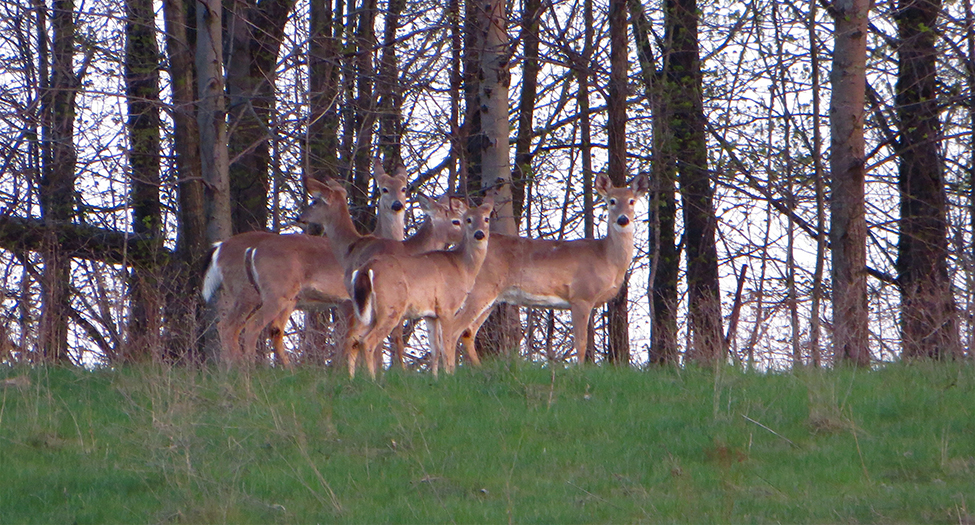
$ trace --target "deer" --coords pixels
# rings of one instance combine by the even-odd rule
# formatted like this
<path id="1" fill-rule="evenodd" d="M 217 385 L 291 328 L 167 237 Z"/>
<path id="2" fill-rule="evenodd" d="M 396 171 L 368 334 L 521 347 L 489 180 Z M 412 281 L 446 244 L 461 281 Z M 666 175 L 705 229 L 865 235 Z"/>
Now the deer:
<path id="1" fill-rule="evenodd" d="M 267 239 L 248 249 L 245 255 L 247 270 L 260 297 L 260 305 L 244 326 L 244 349 L 256 348 L 256 338 L 262 328 L 270 323 L 275 351 L 280 357 L 285 351 L 283 345 L 283 331 L 293 311 L 302 303 L 322 304 L 339 307 L 348 325 L 352 324 L 350 297 L 345 281 L 345 270 L 336 257 L 335 241 L 327 237 L 285 236 Z M 462 234 L 459 207 L 451 205 L 452 198 L 444 197 L 439 201 L 418 193 L 417 198 L 427 217 L 415 234 L 403 241 L 381 239 L 392 253 L 420 253 L 441 248 L 446 245 L 459 242 Z M 298 220 L 323 224 L 323 202 L 316 197 Z M 317 181 L 308 181 L 309 188 L 315 188 Z"/>
<path id="2" fill-rule="evenodd" d="M 480 206 L 468 210 L 464 216 L 464 239 L 451 251 L 437 251 L 416 255 L 379 254 L 354 272 L 352 278 L 352 292 L 354 313 L 357 321 L 350 333 L 351 346 L 348 362 L 350 375 L 354 377 L 357 354 L 362 350 L 371 378 L 376 378 L 375 361 L 372 357 L 390 331 L 401 323 L 403 318 L 424 319 L 427 323 L 431 345 L 431 367 L 434 377 L 438 376 L 439 364 L 443 354 L 443 326 L 452 326 L 454 316 L 463 306 L 488 253 L 490 217 L 493 207 L 493 200 L 487 197 Z M 447 372 L 453 372 L 453 367 L 448 367 Z"/>
<path id="3" fill-rule="evenodd" d="M 241 360 L 240 337 L 248 320 L 261 305 L 260 295 L 248 277 L 245 261 L 245 251 L 265 241 L 283 236 L 272 232 L 255 231 L 242 233 L 216 244 L 204 280 L 202 295 L 205 301 L 209 302 L 219 288 L 223 288 L 217 307 L 218 317 L 218 332 L 222 347 L 229 360 Z M 405 219 L 405 203 L 407 184 L 406 169 L 400 166 L 391 177 L 383 169 L 381 163 L 374 162 L 373 174 L 380 196 L 377 208 L 377 224 L 375 234 L 398 240 L 404 239 Z M 275 353 L 284 367 L 290 361 L 283 350 L 283 340 L 279 345 L 278 338 L 284 334 L 272 333 L 275 349 L 282 349 Z M 322 243 L 304 235 L 288 235 L 293 242 L 314 246 Z M 332 260 L 331 251 L 326 243 L 324 250 L 321 245 L 314 248 Z M 333 259 L 331 267 L 338 267 Z M 245 346 L 246 352 L 251 350 Z"/>
<path id="4" fill-rule="evenodd" d="M 588 338 L 588 322 L 593 309 L 603 304 L 618 293 L 632 260 L 633 252 L 633 215 L 636 201 L 647 193 L 649 182 L 645 176 L 636 176 L 627 187 L 614 187 L 606 175 L 597 175 L 594 187 L 608 207 L 609 218 L 607 235 L 600 239 L 583 239 L 564 241 L 531 239 L 494 233 L 485 260 L 462 309 L 449 323 L 442 323 L 446 367 L 451 372 L 456 364 L 456 346 L 459 338 L 472 364 L 479 364 L 474 338 L 496 301 L 520 306 L 570 310 L 573 329 L 573 351 L 568 358 L 576 357 L 581 361 Z"/>

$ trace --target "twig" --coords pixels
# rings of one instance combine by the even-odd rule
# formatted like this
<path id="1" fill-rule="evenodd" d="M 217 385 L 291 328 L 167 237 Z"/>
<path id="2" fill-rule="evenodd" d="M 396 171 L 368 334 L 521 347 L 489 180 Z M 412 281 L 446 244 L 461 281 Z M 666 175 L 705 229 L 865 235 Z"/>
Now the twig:
<path id="1" fill-rule="evenodd" d="M 761 423 L 743 414 L 742 413 L 742 417 L 746 420 L 766 430 L 776 436 L 784 440 L 794 447 L 799 449 L 798 445 L 791 440 L 787 438 L 776 432 L 770 428 Z"/>

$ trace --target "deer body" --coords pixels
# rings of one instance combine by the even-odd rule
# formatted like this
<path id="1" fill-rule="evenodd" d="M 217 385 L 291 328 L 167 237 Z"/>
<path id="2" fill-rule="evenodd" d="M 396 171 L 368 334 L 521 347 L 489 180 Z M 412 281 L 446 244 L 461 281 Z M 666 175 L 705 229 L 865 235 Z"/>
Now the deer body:
<path id="1" fill-rule="evenodd" d="M 435 376 L 438 372 L 440 359 L 450 357 L 442 352 L 444 327 L 452 326 L 455 314 L 464 304 L 487 254 L 488 248 L 489 217 L 493 203 L 489 200 L 479 207 L 469 210 L 464 216 L 465 235 L 459 246 L 450 251 L 437 251 L 414 255 L 381 254 L 377 256 L 355 272 L 352 285 L 355 316 L 358 322 L 350 337 L 354 342 L 349 353 L 349 373 L 354 376 L 357 353 L 362 349 L 371 376 L 376 377 L 375 361 L 372 357 L 387 334 L 405 318 L 426 320 L 429 328 L 432 351 L 431 366 Z M 446 365 L 448 372 L 453 372 L 455 362 L 447 358 Z"/>
<path id="2" fill-rule="evenodd" d="M 633 247 L 633 208 L 636 200 L 646 192 L 648 183 L 644 177 L 636 177 L 629 187 L 615 188 L 605 176 L 599 175 L 594 186 L 607 203 L 610 215 L 607 235 L 601 239 L 583 239 L 566 241 L 538 240 L 498 234 L 493 235 L 486 257 L 464 307 L 444 334 L 444 347 L 449 359 L 454 359 L 457 339 L 461 338 L 468 356 L 476 365 L 479 361 L 473 339 L 496 301 L 522 306 L 570 310 L 573 324 L 573 354 L 582 357 L 588 337 L 588 320 L 593 309 L 615 296 L 624 280 L 632 259 Z"/>
<path id="3" fill-rule="evenodd" d="M 317 305 L 330 306 L 349 300 L 347 292 L 337 296 L 335 284 L 342 290 L 342 268 L 335 259 L 330 243 L 325 238 L 303 235 L 283 235 L 257 231 L 238 234 L 217 244 L 204 280 L 203 296 L 208 302 L 219 287 L 224 287 L 218 302 L 218 330 L 223 350 L 230 361 L 240 360 L 256 351 L 256 343 L 260 330 L 273 320 L 271 334 L 276 354 L 282 365 L 288 366 L 289 360 L 283 346 L 284 327 L 299 300 L 302 307 Z M 406 181 L 405 170 L 389 177 L 380 166 L 373 173 L 380 192 L 378 207 L 377 231 L 401 241 L 404 237 Z M 248 273 L 255 268 L 267 268 L 279 276 L 276 283 L 265 283 L 265 294 L 271 301 L 263 308 L 265 299 Z M 275 297 L 274 287 L 279 287 L 284 297 Z M 243 352 L 240 343 L 241 332 L 245 332 Z M 292 290 L 304 291 L 288 297 Z M 265 269 L 259 275 L 269 275 Z"/>
<path id="4" fill-rule="evenodd" d="M 348 210 L 347 193 L 338 183 L 332 182 L 325 184 L 309 180 L 309 189 L 315 198 L 309 217 L 322 224 L 331 243 L 335 258 L 343 268 L 344 281 L 349 297 L 353 294 L 353 279 L 357 270 L 374 258 L 382 256 L 410 256 L 441 249 L 447 244 L 457 244 L 463 237 L 460 215 L 466 211 L 466 205 L 444 196 L 440 202 L 418 194 L 419 203 L 427 214 L 429 220 L 410 238 L 401 242 L 378 238 L 372 235 L 361 235 L 355 229 Z M 344 344 L 345 354 L 349 360 L 350 374 L 354 375 L 356 353 L 351 336 Z M 374 375 L 380 354 L 370 353 L 366 356 L 373 360 L 368 366 Z M 359 330 L 357 320 L 352 318 L 349 332 L 354 333 Z M 402 351 L 398 345 L 396 358 L 402 363 Z"/>

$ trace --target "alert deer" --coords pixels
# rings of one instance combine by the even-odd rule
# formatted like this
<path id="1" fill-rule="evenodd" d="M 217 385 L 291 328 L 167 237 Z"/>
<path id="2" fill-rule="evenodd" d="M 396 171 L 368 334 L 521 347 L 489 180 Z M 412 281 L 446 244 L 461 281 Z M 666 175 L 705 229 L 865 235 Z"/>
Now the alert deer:
<path id="1" fill-rule="evenodd" d="M 468 210 L 466 204 L 460 199 L 444 197 L 448 201 L 437 203 L 437 212 L 430 217 L 444 217 L 442 224 L 434 221 L 429 236 L 416 235 L 402 242 L 394 242 L 371 235 L 362 235 L 357 232 L 349 214 L 346 190 L 336 181 L 325 182 L 309 181 L 309 190 L 314 198 L 314 214 L 310 219 L 322 224 L 332 245 L 334 255 L 344 269 L 344 280 L 347 290 L 351 293 L 353 272 L 373 258 L 379 255 L 413 255 L 444 248 L 448 244 L 455 244 L 461 241 L 463 233 L 460 216 Z M 345 355 L 350 356 L 351 341 L 345 341 Z M 397 347 L 397 354 L 394 358 L 402 362 L 401 348 Z M 354 360 L 349 371 L 354 374 Z M 378 366 L 378 362 L 370 366 Z"/>
<path id="2" fill-rule="evenodd" d="M 413 256 L 382 254 L 355 271 L 353 278 L 353 302 L 357 325 L 350 333 L 351 347 L 348 360 L 350 375 L 354 375 L 358 351 L 362 350 L 371 377 L 375 378 L 376 372 L 373 355 L 387 334 L 405 318 L 427 320 L 432 350 L 431 367 L 436 377 L 443 348 L 443 331 L 440 325 L 451 326 L 456 313 L 463 305 L 488 252 L 489 240 L 489 220 L 493 205 L 492 199 L 486 199 L 481 206 L 470 209 L 464 216 L 464 237 L 460 244 L 451 251 L 436 251 Z M 448 362 L 446 371 L 453 372 L 453 366 Z"/>
<path id="3" fill-rule="evenodd" d="M 598 175 L 595 181 L 595 189 L 607 204 L 609 213 L 608 232 L 604 238 L 563 241 L 530 239 L 498 234 L 492 235 L 487 255 L 463 308 L 449 325 L 444 325 L 444 348 L 448 367 L 454 367 L 457 339 L 461 338 L 467 354 L 475 365 L 479 362 L 473 338 L 488 316 L 495 301 L 522 306 L 570 310 L 573 329 L 573 353 L 581 359 L 588 337 L 588 321 L 593 309 L 603 304 L 617 294 L 631 263 L 633 251 L 633 219 L 635 202 L 647 192 L 649 182 L 645 176 L 635 177 L 628 187 L 614 187 L 606 175 Z"/>
<path id="4" fill-rule="evenodd" d="M 240 348 L 240 336 L 247 322 L 261 305 L 261 296 L 248 277 L 245 261 L 245 251 L 265 241 L 286 237 L 291 239 L 276 242 L 307 244 L 311 250 L 326 254 L 333 268 L 338 268 L 328 244 L 321 246 L 322 240 L 311 240 L 310 236 L 298 235 L 282 236 L 274 233 L 255 231 L 236 235 L 216 245 L 210 264 L 205 276 L 202 294 L 206 301 L 210 300 L 218 288 L 223 288 L 217 307 L 218 313 L 218 331 L 222 346 L 229 360 L 239 360 L 242 356 Z M 380 164 L 376 163 L 374 167 L 374 178 L 380 194 L 377 210 L 376 234 L 399 240 L 404 238 L 405 212 L 405 202 L 407 182 L 405 169 L 401 168 L 391 176 L 387 175 Z M 283 332 L 273 332 L 272 337 L 278 358 L 286 367 L 289 361 L 283 349 Z M 252 346 L 244 345 L 245 352 L 251 352 Z M 258 325 L 257 330 L 262 329 L 266 324 Z M 339 281 L 341 285 L 341 270 L 339 270 Z M 256 346 L 256 333 L 252 344 Z"/>

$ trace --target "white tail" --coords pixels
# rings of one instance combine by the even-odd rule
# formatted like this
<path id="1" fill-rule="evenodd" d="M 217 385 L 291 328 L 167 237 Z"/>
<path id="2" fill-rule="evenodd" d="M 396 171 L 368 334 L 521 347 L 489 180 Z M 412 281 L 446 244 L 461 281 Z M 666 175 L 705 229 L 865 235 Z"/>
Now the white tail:
<path id="1" fill-rule="evenodd" d="M 493 235 L 485 261 L 464 306 L 450 326 L 444 326 L 444 344 L 448 360 L 454 360 L 457 338 L 462 338 L 467 355 L 476 365 L 479 361 L 473 339 L 496 301 L 523 306 L 570 310 L 573 324 L 573 353 L 581 359 L 588 337 L 588 321 L 593 309 L 616 295 L 631 264 L 633 251 L 633 217 L 636 200 L 647 192 L 648 182 L 645 176 L 635 177 L 628 187 L 614 187 L 606 176 L 600 175 L 595 182 L 595 188 L 607 204 L 609 215 L 608 234 L 602 239 L 584 239 L 567 241 L 537 240 L 497 234 Z"/>
<path id="2" fill-rule="evenodd" d="M 372 324 L 373 318 L 373 305 L 375 297 L 373 284 L 374 282 L 374 272 L 370 269 L 359 279 L 360 271 L 354 271 L 352 275 L 354 312 L 359 323 L 367 326 Z"/>
<path id="3" fill-rule="evenodd" d="M 354 284 L 355 307 L 363 320 L 369 319 L 371 323 L 358 325 L 350 336 L 355 341 L 350 350 L 350 373 L 354 374 L 354 363 L 359 350 L 363 350 L 370 375 L 374 378 L 376 372 L 372 356 L 385 336 L 404 318 L 424 318 L 430 327 L 431 351 L 431 367 L 435 376 L 438 372 L 443 338 L 441 323 L 450 325 L 455 314 L 462 306 L 487 253 L 489 242 L 489 218 L 494 203 L 489 198 L 480 206 L 469 210 L 464 216 L 465 235 L 459 246 L 451 251 L 435 251 L 412 256 L 391 254 L 378 255 L 358 271 Z M 447 371 L 453 371 L 453 363 L 447 361 Z"/>
<path id="4" fill-rule="evenodd" d="M 233 236 L 220 244 L 214 252 L 204 280 L 203 293 L 208 300 L 222 287 L 218 308 L 218 331 L 227 361 L 252 360 L 260 331 L 272 320 L 271 334 L 275 351 L 281 364 L 287 366 L 289 360 L 283 344 L 283 334 L 287 321 L 299 300 L 308 304 L 332 304 L 348 299 L 342 280 L 342 268 L 335 260 L 327 239 L 302 235 L 282 235 L 266 232 L 248 232 Z M 378 208 L 377 230 L 402 240 L 405 211 L 403 205 L 407 185 L 405 172 L 391 178 L 379 170 L 374 176 L 380 193 Z M 277 274 L 276 278 L 263 283 L 264 292 L 270 299 L 264 300 L 248 274 L 257 270 L 259 278 Z M 302 221 L 316 223 L 316 213 L 313 206 L 302 214 Z M 294 259 L 288 253 L 302 253 L 312 257 L 322 257 L 321 261 Z M 288 298 L 274 297 L 291 289 L 308 292 Z M 245 252 L 252 247 L 250 271 L 245 265 Z M 246 335 L 242 352 L 240 340 L 242 332 Z"/>
<path id="5" fill-rule="evenodd" d="M 219 242 L 214 244 L 214 250 L 211 256 L 211 261 L 205 274 L 204 280 L 201 291 L 204 301 L 209 302 L 218 289 L 221 285 L 223 280 L 223 276 L 221 268 L 217 263 L 219 256 L 222 243 Z"/>

